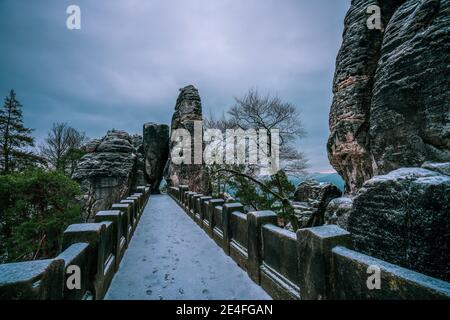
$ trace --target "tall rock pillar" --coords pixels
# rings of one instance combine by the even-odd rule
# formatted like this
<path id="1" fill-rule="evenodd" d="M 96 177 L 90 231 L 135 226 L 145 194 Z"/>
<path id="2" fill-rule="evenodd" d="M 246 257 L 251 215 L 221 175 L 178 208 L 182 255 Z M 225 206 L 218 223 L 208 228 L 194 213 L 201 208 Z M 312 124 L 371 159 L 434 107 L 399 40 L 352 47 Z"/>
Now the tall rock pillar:
<path id="1" fill-rule="evenodd" d="M 330 162 L 346 182 L 346 192 L 353 194 L 372 176 L 386 173 L 397 168 L 407 166 L 419 166 L 426 161 L 442 162 L 450 161 L 450 135 L 449 128 L 450 98 L 448 70 L 450 45 L 447 39 L 450 1 L 429 0 L 425 1 L 411 0 L 353 0 L 346 17 L 342 45 L 337 57 L 333 89 L 334 96 L 329 121 L 331 134 L 327 145 Z M 382 30 L 368 29 L 367 22 L 370 16 L 368 9 L 372 4 L 381 8 Z"/>
<path id="2" fill-rule="evenodd" d="M 190 133 L 193 147 L 194 131 L 194 121 L 202 121 L 202 106 L 200 97 L 197 89 L 194 86 L 190 85 L 180 89 L 180 93 L 176 102 L 175 111 L 172 118 L 171 128 L 170 151 L 171 152 L 177 142 L 172 139 L 174 131 L 178 129 L 185 129 Z M 203 164 L 194 164 L 194 149 L 192 146 L 191 151 L 191 164 L 174 164 L 169 154 L 169 160 L 166 167 L 165 178 L 169 185 L 173 186 L 184 185 L 188 185 L 191 191 L 202 192 L 207 192 L 207 177 Z"/>
<path id="3" fill-rule="evenodd" d="M 151 194 L 159 194 L 159 187 L 162 180 L 165 166 L 168 159 L 169 149 L 169 126 L 155 123 L 145 123 L 143 129 L 143 145 L 145 161 L 145 175 L 147 182 L 150 184 Z"/>

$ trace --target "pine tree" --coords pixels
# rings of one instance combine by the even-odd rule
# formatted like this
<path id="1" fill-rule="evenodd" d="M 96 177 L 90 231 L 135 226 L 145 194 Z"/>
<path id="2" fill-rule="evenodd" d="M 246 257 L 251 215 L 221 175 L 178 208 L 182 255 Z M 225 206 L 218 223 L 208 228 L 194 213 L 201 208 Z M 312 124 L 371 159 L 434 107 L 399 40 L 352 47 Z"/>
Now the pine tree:
<path id="1" fill-rule="evenodd" d="M 32 153 L 26 150 L 26 148 L 34 146 L 34 139 L 31 135 L 32 130 L 24 127 L 23 123 L 22 106 L 16 98 L 16 93 L 12 89 L 7 97 L 6 95 L 3 108 L 0 112 L 0 153 L 1 157 L 0 162 L 0 168 L 2 175 L 13 171 L 25 165 L 34 159 L 35 157 Z"/>

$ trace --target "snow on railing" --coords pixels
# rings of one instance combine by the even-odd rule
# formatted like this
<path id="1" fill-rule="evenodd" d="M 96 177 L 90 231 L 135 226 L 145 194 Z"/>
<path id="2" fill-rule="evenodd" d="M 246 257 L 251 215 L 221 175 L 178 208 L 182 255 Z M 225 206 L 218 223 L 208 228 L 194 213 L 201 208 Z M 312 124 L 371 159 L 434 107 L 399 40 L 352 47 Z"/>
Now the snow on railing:
<path id="1" fill-rule="evenodd" d="M 450 299 L 450 283 L 418 273 L 355 251 L 351 250 L 351 233 L 334 225 L 328 225 L 298 230 L 296 233 L 277 227 L 277 215 L 271 211 L 252 212 L 245 214 L 243 205 L 234 201 L 227 202 L 222 199 L 214 199 L 210 196 L 189 191 L 187 186 L 169 187 L 168 193 L 185 211 L 225 252 L 233 258 L 240 267 L 247 271 L 252 280 L 262 286 L 274 299 Z"/>
<path id="2" fill-rule="evenodd" d="M 123 256 L 150 196 L 150 187 L 136 187 L 136 192 L 118 203 L 112 205 L 111 210 L 100 211 L 96 214 L 94 223 L 71 224 L 64 232 L 63 239 L 62 252 L 53 259 L 4 264 L 0 265 L 0 300 L 21 299 L 64 299 L 68 300 L 89 299 L 102 299 L 107 290 Z"/>

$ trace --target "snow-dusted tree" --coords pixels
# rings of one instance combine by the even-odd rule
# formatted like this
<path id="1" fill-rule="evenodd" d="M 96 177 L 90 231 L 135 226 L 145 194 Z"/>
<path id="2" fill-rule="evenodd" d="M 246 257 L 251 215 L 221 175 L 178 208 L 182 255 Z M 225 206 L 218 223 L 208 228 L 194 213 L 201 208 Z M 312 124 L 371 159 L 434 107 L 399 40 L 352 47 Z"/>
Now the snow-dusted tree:
<path id="1" fill-rule="evenodd" d="M 275 129 L 279 130 L 280 165 L 281 169 L 288 175 L 295 176 L 303 175 L 307 166 L 307 160 L 303 153 L 299 151 L 296 145 L 298 140 L 305 136 L 305 132 L 301 120 L 299 109 L 294 104 L 282 100 L 279 96 L 268 94 L 264 96 L 260 94 L 257 90 L 251 88 L 248 93 L 241 98 L 235 98 L 235 104 L 228 112 L 228 125 L 235 128 L 250 129 L 265 129 L 269 134 L 269 145 L 267 149 L 270 150 L 270 130 Z"/>
<path id="2" fill-rule="evenodd" d="M 279 171 L 264 177 L 260 175 L 268 166 L 261 163 L 232 165 L 225 163 L 209 165 L 210 177 L 216 181 L 211 181 L 211 189 L 221 193 L 227 191 L 229 186 L 244 204 L 250 206 L 254 210 L 264 210 L 271 209 L 290 221 L 295 230 L 297 225 L 292 204 L 289 199 L 295 187 L 289 181 L 287 176 L 298 176 L 303 175 L 307 166 L 307 161 L 303 154 L 296 148 L 296 143 L 305 133 L 301 123 L 299 111 L 292 103 L 282 101 L 278 96 L 262 96 L 255 90 L 251 90 L 242 98 L 236 98 L 236 104 L 222 118 L 216 119 L 212 117 L 205 122 L 205 129 L 218 129 L 225 133 L 227 129 L 256 130 L 254 131 L 265 130 L 269 136 L 262 140 L 260 135 L 255 136 L 252 144 L 249 138 L 245 146 L 245 152 L 249 154 L 252 148 L 268 150 L 268 156 L 272 157 L 271 150 L 275 143 L 279 149 Z M 226 155 L 229 145 L 217 143 L 217 148 L 223 148 Z M 279 140 L 271 136 L 271 129 L 279 132 Z M 261 141 L 268 145 L 261 145 Z"/>

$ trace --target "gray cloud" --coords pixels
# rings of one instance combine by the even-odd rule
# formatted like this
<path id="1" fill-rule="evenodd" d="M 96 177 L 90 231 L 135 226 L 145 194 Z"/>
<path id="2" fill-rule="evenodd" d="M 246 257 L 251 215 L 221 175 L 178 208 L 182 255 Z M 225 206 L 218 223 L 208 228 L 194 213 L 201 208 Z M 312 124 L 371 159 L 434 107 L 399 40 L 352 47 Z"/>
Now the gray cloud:
<path id="1" fill-rule="evenodd" d="M 84 0 L 50 0 L 46 1 L 0 0 L 0 94 L 4 95 L 13 87 L 23 105 L 26 124 L 36 129 L 35 134 L 38 138 L 44 137 L 52 122 L 65 121 L 85 131 L 90 136 L 99 136 L 112 127 L 140 133 L 143 122 L 154 121 L 169 123 L 179 88 L 191 83 L 199 88 L 205 111 L 220 114 L 233 103 L 233 97 L 242 95 L 250 88 L 257 88 L 262 92 L 276 93 L 297 105 L 301 111 L 308 136 L 299 143 L 311 161 L 311 170 L 326 170 L 330 168 L 327 158 L 325 145 L 328 134 L 328 114 L 332 96 L 331 88 L 335 59 L 340 43 L 345 13 L 349 6 L 349 1 L 263 0 L 161 0 L 157 1 L 131 0 L 90 1 Z M 72 31 L 66 29 L 66 7 L 71 4 L 80 5 L 82 12 L 82 30 Z"/>

